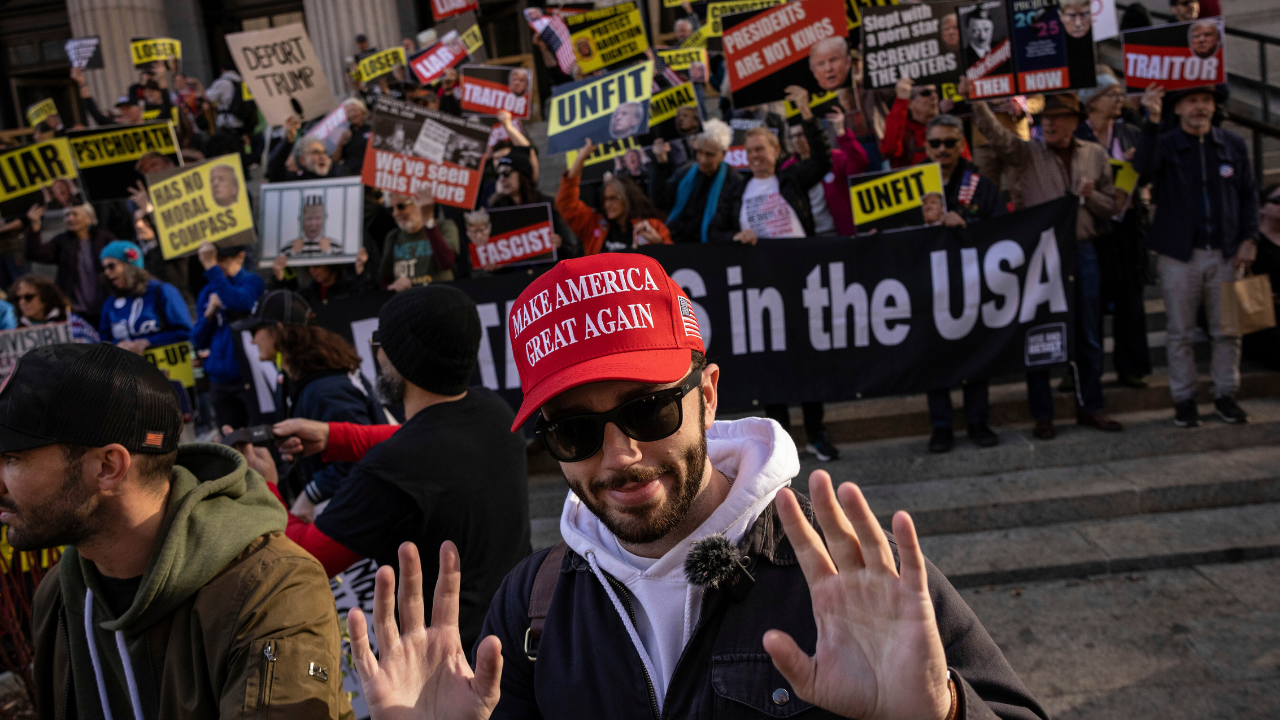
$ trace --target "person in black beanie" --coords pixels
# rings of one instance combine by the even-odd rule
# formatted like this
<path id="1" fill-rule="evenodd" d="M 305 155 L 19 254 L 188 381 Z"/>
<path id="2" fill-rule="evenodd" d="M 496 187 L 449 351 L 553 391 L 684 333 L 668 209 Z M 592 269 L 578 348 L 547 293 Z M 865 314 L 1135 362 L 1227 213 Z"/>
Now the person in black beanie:
<path id="1" fill-rule="evenodd" d="M 319 559 L 331 577 L 365 557 L 398 568 L 397 551 L 403 542 L 415 542 L 421 547 L 439 547 L 444 540 L 453 540 L 466 564 L 461 586 L 459 628 L 466 648 L 476 641 L 491 599 L 506 573 L 531 552 L 525 440 L 510 430 L 515 413 L 501 397 L 484 386 L 468 386 L 476 369 L 482 328 L 474 302 L 463 291 L 447 285 L 433 284 L 401 292 L 383 306 L 373 342 L 379 369 L 377 388 L 385 405 L 404 405 L 406 421 L 402 426 L 358 425 L 290 419 L 273 426 L 286 457 L 323 452 L 323 460 L 357 462 L 313 525 L 291 516 L 287 534 Z M 265 474 L 275 470 L 265 449 L 249 453 L 251 465 Z M 438 555 L 423 555 L 424 577 L 436 576 Z"/>

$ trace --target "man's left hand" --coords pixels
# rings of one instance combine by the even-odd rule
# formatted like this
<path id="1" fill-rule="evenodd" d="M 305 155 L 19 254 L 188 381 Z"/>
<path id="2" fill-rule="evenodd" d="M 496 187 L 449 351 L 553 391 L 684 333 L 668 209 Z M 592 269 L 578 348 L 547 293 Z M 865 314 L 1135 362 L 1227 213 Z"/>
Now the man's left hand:
<path id="1" fill-rule="evenodd" d="M 820 469 L 809 476 L 813 508 L 826 539 L 826 545 L 805 517 L 795 496 L 783 489 L 774 502 L 809 587 L 818 634 L 815 656 L 809 657 L 786 632 L 771 630 L 764 635 L 764 646 L 799 698 L 841 716 L 866 720 L 945 719 L 953 708 L 946 661 L 927 585 L 926 567 L 912 521 L 906 512 L 898 512 L 892 520 L 902 568 L 899 574 L 888 540 L 858 487 L 850 482 L 840 486 L 838 500 L 829 475 Z"/>
<path id="2" fill-rule="evenodd" d="M 805 120 L 809 120 L 813 118 L 813 114 L 809 103 L 810 93 L 804 88 L 797 85 L 792 85 L 785 88 L 785 95 L 786 99 L 796 106 L 801 116 Z"/>
<path id="3" fill-rule="evenodd" d="M 206 241 L 200 245 L 197 252 L 198 258 L 203 268 L 207 271 L 217 264 L 217 248 L 211 243 Z"/>
<path id="4" fill-rule="evenodd" d="M 278 484 L 278 473 L 270 451 L 265 448 L 255 446 L 249 443 L 238 443 L 232 447 L 244 456 L 250 469 L 261 475 L 268 484 L 274 485 Z M 231 434 L 234 430 L 229 426 L 225 425 L 221 428 L 223 436 Z"/>
<path id="5" fill-rule="evenodd" d="M 949 211 L 943 216 L 942 225 L 948 227 L 965 227 L 967 224 L 965 220 L 955 211 Z"/>
<path id="6" fill-rule="evenodd" d="M 1252 239 L 1241 242 L 1234 259 L 1234 266 L 1238 268 L 1248 268 L 1255 261 L 1257 253 L 1257 243 Z"/>

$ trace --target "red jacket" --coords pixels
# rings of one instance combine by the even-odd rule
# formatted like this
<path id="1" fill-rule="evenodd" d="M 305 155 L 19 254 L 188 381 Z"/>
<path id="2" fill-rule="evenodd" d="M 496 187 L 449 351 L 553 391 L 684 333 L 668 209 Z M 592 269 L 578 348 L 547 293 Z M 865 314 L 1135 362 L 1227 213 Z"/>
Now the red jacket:
<path id="1" fill-rule="evenodd" d="M 865 150 L 851 131 L 846 131 L 837 138 L 838 148 L 831 151 L 832 169 L 823 179 L 824 193 L 828 209 L 833 219 L 836 231 L 839 235 L 850 236 L 856 234 L 852 211 L 848 177 L 867 171 L 868 159 Z M 784 168 L 799 162 L 799 156 L 794 154 L 781 166 Z"/>
<path id="2" fill-rule="evenodd" d="M 911 118 L 908 110 L 910 101 L 896 97 L 890 113 L 886 117 L 884 135 L 880 145 L 881 153 L 890 163 L 891 168 L 901 168 L 929 161 L 926 152 L 926 125 L 915 121 Z M 965 159 L 972 159 L 966 144 L 962 154 Z"/>
<path id="3" fill-rule="evenodd" d="M 562 177 L 555 201 L 555 208 L 578 237 L 584 248 L 584 255 L 600 254 L 603 243 L 609 232 L 609 220 L 580 200 L 580 178 L 570 178 L 566 172 Z M 672 244 L 670 231 L 662 220 L 649 217 L 648 222 L 661 238 L 661 244 Z M 632 220 L 633 226 L 640 220 Z"/>

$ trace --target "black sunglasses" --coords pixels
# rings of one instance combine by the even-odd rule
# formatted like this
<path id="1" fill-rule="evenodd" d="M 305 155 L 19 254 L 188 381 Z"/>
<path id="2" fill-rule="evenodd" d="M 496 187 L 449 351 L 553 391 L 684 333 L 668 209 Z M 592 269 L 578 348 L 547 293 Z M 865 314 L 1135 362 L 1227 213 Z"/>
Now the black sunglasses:
<path id="1" fill-rule="evenodd" d="M 917 97 L 932 97 L 936 92 L 932 89 L 927 88 L 919 91 L 916 94 Z"/>
<path id="2" fill-rule="evenodd" d="M 956 147 L 960 140 L 956 138 L 950 138 L 942 139 L 934 138 L 927 141 L 929 146 L 934 149 L 944 146 L 950 149 Z"/>
<path id="3" fill-rule="evenodd" d="M 497 174 L 499 178 L 500 177 L 505 178 L 510 176 L 514 174 L 514 171 L 508 168 L 504 168 L 503 170 L 499 170 Z"/>
<path id="4" fill-rule="evenodd" d="M 1280 196 L 1273 197 L 1269 197 L 1264 200 L 1264 204 L 1280 204 Z M 26 296 L 18 296 L 21 298 L 26 298 Z"/>
<path id="5" fill-rule="evenodd" d="M 16 295 L 16 298 L 21 301 L 28 302 L 37 299 L 40 295 L 32 293 L 33 294 L 22 294 Z"/>
<path id="6" fill-rule="evenodd" d="M 576 415 L 547 421 L 539 411 L 534 431 L 542 440 L 549 453 L 560 462 L 580 462 L 593 456 L 602 449 L 606 424 L 612 423 L 627 436 L 640 442 L 653 442 L 669 437 L 681 427 L 683 420 L 683 397 L 702 383 L 702 372 L 696 371 L 685 378 L 679 386 L 654 392 L 625 402 L 604 413 Z"/>
<path id="7" fill-rule="evenodd" d="M 403 201 L 401 202 L 392 204 L 391 208 L 395 210 L 404 211 L 413 205 L 413 201 Z"/>

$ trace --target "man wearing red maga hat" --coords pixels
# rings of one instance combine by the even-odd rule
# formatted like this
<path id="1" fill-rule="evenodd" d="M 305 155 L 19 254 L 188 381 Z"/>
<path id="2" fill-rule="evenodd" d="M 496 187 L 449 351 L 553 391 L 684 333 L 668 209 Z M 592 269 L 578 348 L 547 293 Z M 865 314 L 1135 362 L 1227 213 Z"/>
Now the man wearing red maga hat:
<path id="1" fill-rule="evenodd" d="M 705 360 L 701 329 L 691 303 L 655 260 L 639 254 L 609 254 L 564 261 L 534 281 L 514 304 L 507 326 L 525 397 L 512 430 L 537 413 L 536 432 L 560 464 L 571 490 L 561 516 L 562 543 L 528 557 L 506 577 L 491 606 L 470 669 L 456 631 L 457 552 L 449 542 L 442 545 L 431 626 L 424 626 L 418 552 L 408 543 L 401 548 L 401 628 L 395 628 L 392 571 L 379 570 L 374 613 L 382 657 L 374 659 L 357 610 L 348 624 L 367 703 L 375 720 L 422 716 L 524 718 L 788 717 L 817 706 L 804 717 L 899 718 L 1045 718 L 978 620 L 939 571 L 923 558 L 910 517 L 901 511 L 892 520 L 897 544 L 886 537 L 857 487 L 847 482 L 836 491 L 824 470 L 810 475 L 812 504 L 786 487 L 800 470 L 796 447 L 777 422 L 759 417 L 716 423 L 719 369 Z"/>

